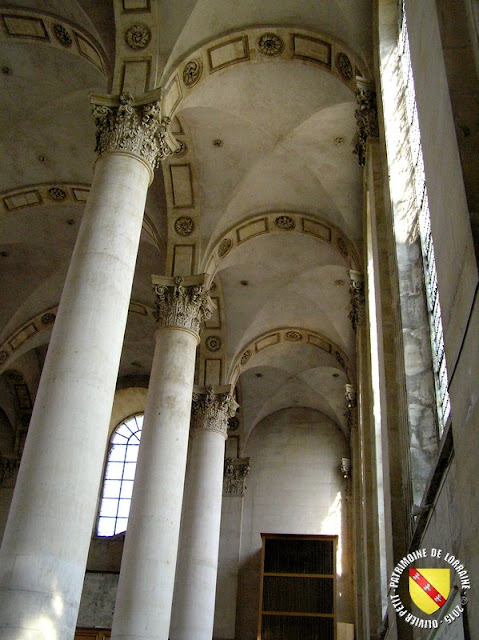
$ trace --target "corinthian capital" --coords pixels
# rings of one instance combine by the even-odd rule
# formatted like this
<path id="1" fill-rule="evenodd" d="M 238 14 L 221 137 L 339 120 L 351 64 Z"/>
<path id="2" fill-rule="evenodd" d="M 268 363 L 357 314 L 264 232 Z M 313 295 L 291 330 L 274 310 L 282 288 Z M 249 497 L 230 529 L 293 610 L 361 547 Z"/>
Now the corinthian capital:
<path id="1" fill-rule="evenodd" d="M 363 276 L 359 271 L 350 270 L 348 273 L 350 277 L 350 288 L 351 310 L 349 314 L 353 329 L 356 333 L 357 326 L 363 323 L 364 319 L 365 297 Z"/>
<path id="2" fill-rule="evenodd" d="M 238 459 L 226 458 L 224 464 L 223 491 L 223 495 L 228 496 L 243 496 L 245 491 L 245 481 L 250 471 L 250 458 L 244 458 Z"/>
<path id="3" fill-rule="evenodd" d="M 184 277 L 172 277 L 152 276 L 153 289 L 156 295 L 155 318 L 161 327 L 175 327 L 187 329 L 199 335 L 202 323 L 211 317 L 213 304 L 204 287 L 205 275 Z"/>
<path id="4" fill-rule="evenodd" d="M 356 98 L 358 105 L 355 115 L 358 127 L 359 138 L 354 150 L 354 154 L 358 155 L 358 159 L 360 166 L 364 166 L 366 158 L 366 146 L 368 137 L 379 137 L 379 128 L 377 114 L 377 108 L 375 88 L 373 84 L 358 81 L 356 93 Z"/>
<path id="5" fill-rule="evenodd" d="M 232 389 L 231 385 L 216 387 L 195 387 L 193 395 L 192 410 L 192 427 L 193 431 L 198 430 L 214 431 L 223 435 L 227 439 L 228 419 L 234 415 L 238 407 L 237 403 L 232 396 Z"/>
<path id="6" fill-rule="evenodd" d="M 113 96 L 91 95 L 92 110 L 97 130 L 96 137 L 96 150 L 99 155 L 107 151 L 122 151 L 129 152 L 138 156 L 148 163 L 152 170 L 156 168 L 161 160 L 175 152 L 179 146 L 168 129 L 169 119 L 161 116 L 161 91 L 157 91 L 145 95 L 140 99 L 136 99 L 129 93 L 124 93 L 119 96 Z"/>
<path id="7" fill-rule="evenodd" d="M 355 386 L 350 384 L 346 384 L 345 387 L 346 410 L 344 415 L 345 415 L 348 427 L 350 430 L 356 428 L 357 428 L 358 419 L 357 400 L 357 392 Z"/>

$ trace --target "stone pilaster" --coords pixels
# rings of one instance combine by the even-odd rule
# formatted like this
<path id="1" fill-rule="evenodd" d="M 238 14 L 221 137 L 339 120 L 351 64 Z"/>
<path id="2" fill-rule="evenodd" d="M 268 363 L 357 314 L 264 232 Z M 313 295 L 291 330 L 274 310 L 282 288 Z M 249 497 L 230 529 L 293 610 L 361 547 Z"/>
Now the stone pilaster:
<path id="1" fill-rule="evenodd" d="M 365 312 L 365 292 L 363 275 L 357 271 L 351 270 L 348 272 L 350 279 L 350 291 L 351 309 L 348 317 L 350 318 L 354 332 L 356 332 L 359 325 L 360 325 L 364 322 Z"/>
<path id="2" fill-rule="evenodd" d="M 356 98 L 358 105 L 355 113 L 358 129 L 358 141 L 355 146 L 354 152 L 358 157 L 359 166 L 364 166 L 366 161 L 366 153 L 367 141 L 369 137 L 373 137 L 377 138 L 379 135 L 379 129 L 377 113 L 376 92 L 373 84 L 357 80 Z"/>
<path id="3" fill-rule="evenodd" d="M 223 496 L 243 496 L 246 488 L 245 483 L 247 477 L 250 471 L 250 458 L 240 458 L 236 459 L 230 458 L 226 458 L 224 464 L 223 491 Z"/>

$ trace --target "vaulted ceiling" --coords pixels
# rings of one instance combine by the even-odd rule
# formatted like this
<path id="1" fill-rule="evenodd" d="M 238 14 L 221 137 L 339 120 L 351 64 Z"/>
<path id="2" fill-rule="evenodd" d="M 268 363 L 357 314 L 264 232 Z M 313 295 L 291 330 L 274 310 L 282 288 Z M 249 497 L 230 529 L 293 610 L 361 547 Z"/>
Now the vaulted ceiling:
<path id="1" fill-rule="evenodd" d="M 355 337 L 350 320 L 349 269 L 361 270 L 363 175 L 353 150 L 357 141 L 355 76 L 370 77 L 372 44 L 369 0 L 333 0 L 326 2 L 202 0 L 166 2 L 67 0 L 22 1 L 0 10 L 3 26 L 0 36 L 3 150 L 0 175 L 0 265 L 3 283 L 0 315 L 1 371 L 20 370 L 35 390 L 39 370 L 31 364 L 42 360 L 51 332 L 51 313 L 55 313 L 93 175 L 95 131 L 90 112 L 88 92 L 151 90 L 161 85 L 165 90 L 165 113 L 183 150 L 158 169 L 148 197 L 119 376 L 137 378 L 149 375 L 154 345 L 150 274 L 208 272 L 217 309 L 204 331 L 198 357 L 197 382 L 211 384 L 237 382 L 241 404 L 239 432 L 244 440 L 263 417 L 289 406 L 307 406 L 326 414 L 347 434 L 344 412 L 344 385 L 354 379 Z"/>

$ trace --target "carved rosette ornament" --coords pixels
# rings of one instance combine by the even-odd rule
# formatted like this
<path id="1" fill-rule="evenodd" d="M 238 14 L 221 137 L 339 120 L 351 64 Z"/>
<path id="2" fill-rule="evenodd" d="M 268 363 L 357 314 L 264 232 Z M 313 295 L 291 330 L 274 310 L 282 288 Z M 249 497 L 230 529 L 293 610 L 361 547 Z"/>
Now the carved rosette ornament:
<path id="1" fill-rule="evenodd" d="M 202 323 L 210 318 L 212 314 L 212 303 L 204 288 L 204 275 L 199 276 L 181 277 L 169 277 L 153 276 L 152 281 L 156 299 L 154 316 L 160 327 L 176 327 L 189 330 L 199 335 Z"/>
<path id="2" fill-rule="evenodd" d="M 151 39 L 151 32 L 147 25 L 143 24 L 135 24 L 130 26 L 127 30 L 125 34 L 125 42 L 129 48 L 135 50 L 142 49 L 147 47 Z"/>
<path id="3" fill-rule="evenodd" d="M 234 416 L 239 405 L 233 398 L 231 385 L 220 387 L 208 387 L 202 388 L 196 387 L 193 393 L 192 410 L 192 432 L 194 433 L 200 430 L 211 431 L 219 433 L 226 439 L 228 427 L 228 419 Z"/>
<path id="4" fill-rule="evenodd" d="M 354 74 L 352 65 L 348 56 L 344 52 L 339 52 L 336 57 L 336 66 L 341 75 L 344 79 L 348 81 L 352 79 Z"/>
<path id="5" fill-rule="evenodd" d="M 220 258 L 225 257 L 230 250 L 232 246 L 232 242 L 230 238 L 226 238 L 224 239 L 223 239 L 219 246 L 218 253 L 218 254 Z"/>
<path id="6" fill-rule="evenodd" d="M 366 83 L 358 82 L 356 93 L 358 108 L 355 112 L 359 137 L 354 149 L 354 153 L 358 156 L 359 165 L 364 167 L 366 159 L 366 149 L 367 139 L 370 137 L 379 137 L 379 129 L 377 111 L 376 93 L 373 85 Z"/>
<path id="7" fill-rule="evenodd" d="M 286 230 L 290 230 L 294 229 L 296 225 L 294 219 L 289 216 L 283 215 L 282 216 L 278 216 L 275 220 L 275 224 L 279 229 Z"/>
<path id="8" fill-rule="evenodd" d="M 66 30 L 64 26 L 60 24 L 53 24 L 53 32 L 58 41 L 65 47 L 71 47 L 73 43 L 72 37 L 71 37 L 70 33 Z"/>
<path id="9" fill-rule="evenodd" d="M 250 471 L 250 458 L 244 458 L 236 459 L 230 458 L 226 458 L 224 464 L 223 495 L 230 496 L 244 496 L 245 487 L 245 481 Z"/>
<path id="10" fill-rule="evenodd" d="M 258 48 L 260 52 L 264 55 L 273 57 L 279 55 L 283 52 L 284 48 L 284 43 L 282 39 L 277 34 L 271 33 L 265 33 L 259 38 L 258 43 Z"/>
<path id="11" fill-rule="evenodd" d="M 184 68 L 183 73 L 183 80 L 184 84 L 188 87 L 192 87 L 197 83 L 201 76 L 202 70 L 202 64 L 200 60 L 193 60 L 188 61 Z"/>
<path id="12" fill-rule="evenodd" d="M 58 187 L 52 187 L 48 189 L 48 194 L 50 198 L 54 201 L 61 202 L 65 200 L 67 196 L 66 192 L 62 189 Z"/>
<path id="13" fill-rule="evenodd" d="M 157 99 L 146 103 L 134 99 L 130 93 L 123 93 L 118 97 L 91 95 L 93 115 L 97 129 L 95 150 L 100 155 L 105 152 L 121 151 L 130 153 L 140 157 L 149 164 L 152 170 L 158 166 L 161 160 L 173 154 L 179 146 L 168 129 L 170 119 L 161 116 L 161 93 L 157 91 L 151 93 Z"/>
<path id="14" fill-rule="evenodd" d="M 177 219 L 174 224 L 174 228 L 176 233 L 181 236 L 186 237 L 190 235 L 194 230 L 194 222 L 192 218 L 186 216 L 182 216 Z"/>
<path id="15" fill-rule="evenodd" d="M 350 286 L 351 310 L 348 317 L 350 318 L 354 332 L 356 332 L 358 326 L 364 322 L 365 304 L 365 294 L 363 277 L 361 273 L 353 270 L 348 271 L 350 278 Z"/>

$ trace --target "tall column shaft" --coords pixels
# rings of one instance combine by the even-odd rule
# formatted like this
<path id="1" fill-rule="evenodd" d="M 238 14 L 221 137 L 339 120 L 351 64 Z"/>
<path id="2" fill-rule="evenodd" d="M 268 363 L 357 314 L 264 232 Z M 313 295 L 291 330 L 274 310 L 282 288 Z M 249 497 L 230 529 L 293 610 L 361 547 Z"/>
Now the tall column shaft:
<path id="1" fill-rule="evenodd" d="M 0 554 L 0 639 L 7 640 L 28 638 L 56 640 L 73 637 L 95 511 L 109 421 L 124 333 L 147 189 L 150 176 L 145 164 L 130 156 L 110 154 L 100 159 L 96 167 L 95 177 L 67 277 L 40 383 Z"/>
<path id="2" fill-rule="evenodd" d="M 157 303 L 159 323 L 163 325 L 156 333 L 156 345 L 148 393 L 134 487 L 122 561 L 111 640 L 167 640 L 170 621 L 184 484 L 196 350 L 199 329 L 188 321 L 188 317 L 203 315 L 207 300 L 200 286 L 183 286 L 181 279 L 175 279 L 175 285 L 157 288 Z"/>
<path id="3" fill-rule="evenodd" d="M 227 436 L 227 420 L 235 411 L 237 404 L 229 395 L 230 387 L 222 388 L 223 393 L 214 394 L 211 389 L 206 393 L 194 393 L 193 401 L 192 439 L 186 483 L 181 534 L 176 573 L 175 590 L 170 631 L 170 640 L 211 640 L 213 633 L 222 497 L 224 462 L 224 443 Z"/>
<path id="4" fill-rule="evenodd" d="M 115 146 L 104 143 L 99 150 L 106 151 L 97 162 L 94 178 L 61 299 L 38 391 L 0 554 L 0 639 L 5 640 L 69 640 L 74 634 L 96 506 L 108 428 L 127 316 L 147 189 L 152 176 L 152 168 L 139 152 L 115 151 Z M 115 123 L 110 121 L 110 131 L 115 131 Z M 113 110 L 103 109 L 103 113 L 113 114 Z M 123 117 L 123 131 L 127 128 Z"/>

